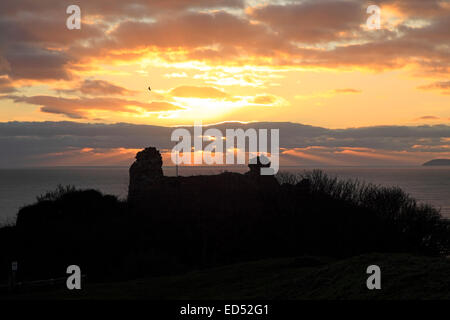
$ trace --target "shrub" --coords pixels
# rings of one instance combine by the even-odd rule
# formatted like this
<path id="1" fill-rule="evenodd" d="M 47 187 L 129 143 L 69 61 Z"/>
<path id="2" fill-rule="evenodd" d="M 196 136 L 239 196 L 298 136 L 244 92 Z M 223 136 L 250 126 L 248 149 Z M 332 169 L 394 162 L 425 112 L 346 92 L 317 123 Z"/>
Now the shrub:
<path id="1" fill-rule="evenodd" d="M 36 197 L 37 201 L 37 202 L 50 201 L 54 201 L 59 199 L 63 196 L 70 193 L 77 191 L 76 187 L 72 185 L 62 186 L 64 185 L 58 184 L 55 190 L 47 191 L 46 193 Z"/>

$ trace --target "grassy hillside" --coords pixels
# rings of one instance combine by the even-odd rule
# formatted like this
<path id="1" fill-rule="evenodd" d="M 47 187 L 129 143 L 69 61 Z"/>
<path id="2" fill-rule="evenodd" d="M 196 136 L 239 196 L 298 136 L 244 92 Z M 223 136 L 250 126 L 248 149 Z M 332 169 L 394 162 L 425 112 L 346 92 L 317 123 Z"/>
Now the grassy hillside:
<path id="1" fill-rule="evenodd" d="M 402 254 L 370 254 L 337 261 L 333 261 L 326 258 L 306 257 L 265 260 L 238 264 L 188 273 L 176 276 L 154 277 L 131 281 L 102 284 L 86 284 L 80 292 L 71 292 L 65 289 L 42 292 L 19 293 L 8 298 L 17 299 L 181 299 L 450 299 L 450 260 L 443 258 L 431 258 Z M 372 264 L 378 264 L 382 270 L 381 290 L 369 291 L 366 287 L 366 267 Z"/>

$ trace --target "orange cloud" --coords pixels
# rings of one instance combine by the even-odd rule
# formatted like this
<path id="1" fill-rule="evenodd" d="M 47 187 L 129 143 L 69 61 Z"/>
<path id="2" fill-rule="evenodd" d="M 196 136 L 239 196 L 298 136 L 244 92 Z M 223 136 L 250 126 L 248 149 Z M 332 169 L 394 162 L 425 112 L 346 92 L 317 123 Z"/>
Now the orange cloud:
<path id="1" fill-rule="evenodd" d="M 335 82 L 335 75 L 352 80 L 369 96 L 373 89 L 380 93 L 363 106 L 380 105 L 382 97 L 392 98 L 398 110 L 408 104 L 407 88 L 416 87 L 415 82 L 408 87 L 409 75 L 425 76 L 431 84 L 420 88 L 448 94 L 446 79 L 450 71 L 449 37 L 450 11 L 449 1 L 435 0 L 377 0 L 373 3 L 382 6 L 382 30 L 368 31 L 365 25 L 367 4 L 356 0 L 296 1 L 268 1 L 253 7 L 254 1 L 234 0 L 147 0 L 123 1 L 81 0 L 83 23 L 81 31 L 65 29 L 65 3 L 48 0 L 37 1 L 29 0 L 3 0 L 0 6 L 0 94 L 19 90 L 28 95 L 50 95 L 49 89 L 59 86 L 63 93 L 93 97 L 106 96 L 129 96 L 147 80 L 142 75 L 151 75 L 152 80 L 165 95 L 188 111 L 181 113 L 169 112 L 150 121 L 178 125 L 201 115 L 208 121 L 221 121 L 230 118 L 250 121 L 267 119 L 305 121 L 318 125 L 348 125 L 353 119 L 332 113 L 342 108 L 334 108 L 326 119 L 315 111 L 308 111 L 303 105 L 291 106 L 285 115 L 267 108 L 260 113 L 251 115 L 244 107 L 258 105 L 272 105 L 276 100 L 263 93 L 271 91 L 290 101 L 297 92 L 296 81 L 305 81 L 301 92 L 318 92 L 320 97 L 330 97 L 336 94 L 355 94 L 362 91 L 349 88 L 331 90 L 346 82 Z M 75 118 L 88 117 L 96 104 L 99 110 L 132 113 L 134 123 L 142 110 L 159 108 L 158 104 L 136 105 L 143 102 L 91 101 L 81 97 L 78 101 L 46 100 L 41 110 Z M 403 121 L 426 113 L 416 109 L 432 105 L 436 114 L 446 120 L 444 96 L 416 98 L 421 92 L 413 92 L 408 116 L 396 115 L 387 122 Z M 371 76 L 359 71 L 384 72 L 402 68 L 402 77 L 392 76 L 393 86 L 399 85 L 399 95 L 394 97 L 389 87 L 383 87 L 382 74 L 370 84 L 364 80 Z M 0 114 L 4 120 L 29 119 L 36 114 L 26 114 L 24 109 L 13 110 L 11 104 Z M 365 124 L 382 123 L 387 113 L 379 111 L 370 118 L 365 111 L 354 115 Z M 341 109 L 347 110 L 362 99 L 337 99 L 323 102 L 324 107 L 349 105 Z M 270 76 L 283 73 L 283 77 L 276 84 Z M 123 122 L 127 114 L 116 115 L 112 117 Z M 106 81 L 126 83 L 127 89 Z M 100 77 L 105 80 L 84 80 L 88 76 Z M 231 96 L 218 89 L 226 86 Z M 162 109 L 174 110 L 167 103 Z M 39 114 L 40 119 L 55 118 Z M 319 82 L 314 80 L 315 75 L 322 77 Z M 180 77 L 186 77 L 185 82 L 180 84 Z M 352 73 L 339 73 L 345 69 Z M 76 82 L 76 87 L 67 87 Z"/>
<path id="2" fill-rule="evenodd" d="M 348 148 L 339 148 L 339 150 L 334 152 L 336 154 L 340 154 L 349 155 L 357 157 L 376 159 L 383 160 L 404 161 L 408 161 L 404 153 L 392 152 L 386 152 L 381 150 L 377 150 L 368 148 L 352 148 L 346 147 Z"/>
<path id="3" fill-rule="evenodd" d="M 367 18 L 364 5 L 359 1 L 306 1 L 299 3 L 271 4 L 249 8 L 244 12 L 244 0 L 196 1 L 134 1 L 133 5 L 125 3 L 111 3 L 107 5 L 97 0 L 83 1 L 82 6 L 87 15 L 82 30 L 70 31 L 63 27 L 65 15 L 61 15 L 65 5 L 44 1 L 38 7 L 34 2 L 27 0 L 24 5 L 17 5 L 12 1 L 3 1 L 0 11 L 5 18 L 0 26 L 4 41 L 0 61 L 9 68 L 7 72 L 13 79 L 39 79 L 44 82 L 50 79 L 72 80 L 74 71 L 84 69 L 97 70 L 99 64 L 91 62 L 137 61 L 152 53 L 168 62 L 193 60 L 226 65 L 252 65 L 319 67 L 335 69 L 356 67 L 377 70 L 414 66 L 429 73 L 444 74 L 449 71 L 450 61 L 448 50 L 442 43 L 448 40 L 450 6 L 443 5 L 443 1 L 407 1 L 397 0 L 376 2 L 382 5 L 398 8 L 411 15 L 403 18 L 404 22 L 391 31 L 366 32 L 361 27 Z M 419 16 L 427 21 L 418 27 L 407 24 L 409 18 L 413 20 Z M 201 8 L 221 8 L 226 7 L 241 10 L 239 14 L 223 10 L 197 10 Z M 28 21 L 19 18 L 24 14 L 30 15 Z M 95 17 L 95 24 L 90 21 Z"/>
<path id="4" fill-rule="evenodd" d="M 442 94 L 450 94 L 450 81 L 438 81 L 440 82 L 435 82 L 428 85 L 420 86 L 417 88 L 424 90 L 440 90 Z"/>
<path id="5" fill-rule="evenodd" d="M 333 92 L 338 93 L 360 93 L 363 91 L 359 90 L 350 88 L 346 88 L 344 89 L 337 89 L 333 90 Z"/>
<path id="6" fill-rule="evenodd" d="M 322 98 L 330 98 L 336 95 L 345 94 L 355 94 L 363 92 L 360 90 L 350 88 L 346 88 L 344 89 L 336 89 L 323 92 L 320 92 L 309 94 L 296 95 L 295 98 L 298 99 L 303 99 Z"/>
<path id="7" fill-rule="evenodd" d="M 277 99 L 275 96 L 269 95 L 259 95 L 254 98 L 253 102 L 257 104 L 270 104 L 274 103 Z"/>
<path id="8" fill-rule="evenodd" d="M 328 154 L 313 154 L 317 149 L 313 147 L 311 148 L 298 148 L 288 149 L 282 152 L 281 156 L 282 158 L 286 157 L 293 157 L 296 159 L 292 162 L 296 165 L 302 164 L 302 161 L 309 161 L 309 163 L 313 162 L 321 164 L 330 165 L 345 165 L 345 162 L 334 159 Z"/>
<path id="9" fill-rule="evenodd" d="M 427 1 L 419 0 L 378 0 L 377 2 L 382 5 L 387 5 L 392 6 L 396 8 L 398 12 L 403 13 L 404 15 L 424 18 L 425 17 L 430 17 L 445 14 L 446 5 L 446 1 L 438 0 L 425 0 Z"/>
<path id="10" fill-rule="evenodd" d="M 36 160 L 43 161 L 45 165 L 66 166 L 106 166 L 129 165 L 132 163 L 136 153 L 142 149 L 126 148 L 72 148 L 70 149 L 59 152 L 42 154 L 36 157 Z"/>

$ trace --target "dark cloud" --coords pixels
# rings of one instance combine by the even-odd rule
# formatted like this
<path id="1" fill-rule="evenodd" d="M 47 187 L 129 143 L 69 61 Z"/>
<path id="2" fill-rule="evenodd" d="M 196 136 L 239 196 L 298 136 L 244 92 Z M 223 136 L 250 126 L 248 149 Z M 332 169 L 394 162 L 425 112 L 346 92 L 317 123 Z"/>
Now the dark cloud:
<path id="1" fill-rule="evenodd" d="M 50 50 L 28 45 L 14 45 L 7 48 L 4 53 L 4 57 L 7 61 L 10 68 L 8 75 L 13 79 L 27 79 L 50 80 L 71 80 L 71 73 L 65 68 L 70 59 L 66 53 L 56 50 Z"/>
<path id="2" fill-rule="evenodd" d="M 94 80 L 86 79 L 79 84 L 76 88 L 67 90 L 57 90 L 57 91 L 69 93 L 78 92 L 88 95 L 98 96 L 105 95 L 121 95 L 123 96 L 136 94 L 136 91 L 126 89 L 126 88 L 112 84 L 113 83 L 103 80 Z"/>
<path id="3" fill-rule="evenodd" d="M 250 11 L 251 18 L 266 24 L 279 36 L 285 38 L 296 41 L 308 43 L 319 43 L 338 39 L 353 38 L 352 33 L 359 29 L 359 25 L 365 22 L 367 18 L 365 10 L 364 3 L 357 1 L 330 1 L 303 1 L 299 3 L 280 5 L 269 5 L 261 7 L 257 7 Z"/>
<path id="4" fill-rule="evenodd" d="M 1 48 L 0 50 L 0 75 L 6 75 L 8 71 L 9 72 L 11 68 L 9 63 L 5 58 L 3 55 Z"/>
<path id="5" fill-rule="evenodd" d="M 4 78 L 0 77 L 0 93 L 11 93 L 17 91 L 13 84 L 11 80 L 7 78 Z"/>
<path id="6" fill-rule="evenodd" d="M 267 45 L 269 49 L 273 49 L 275 44 L 282 45 L 284 40 L 274 37 L 270 37 L 266 28 L 262 26 L 252 24 L 246 19 L 221 11 L 220 12 L 206 13 L 190 12 L 182 15 L 166 18 L 156 22 L 146 22 L 128 21 L 123 23 L 111 33 L 111 36 L 121 48 L 153 46 L 164 48 L 174 48 L 178 47 L 193 48 L 215 45 L 230 46 L 242 46 L 249 49 L 257 47 L 261 49 Z"/>
<path id="7" fill-rule="evenodd" d="M 333 92 L 338 93 L 359 93 L 363 92 L 360 90 L 349 88 L 345 88 L 343 89 L 337 89 L 333 90 Z"/>
<path id="8" fill-rule="evenodd" d="M 174 128 L 157 126 L 124 124 L 90 124 L 70 122 L 9 122 L 0 124 L 0 149 L 9 151 L 2 154 L 0 161 L 0 166 L 29 165 L 35 165 L 36 157 L 51 153 L 55 153 L 86 148 L 113 149 L 121 148 L 132 149 L 138 149 L 151 145 L 163 149 L 171 149 L 174 143 L 169 140 Z M 402 154 L 406 157 L 415 153 L 432 151 L 437 152 L 449 152 L 448 148 L 444 145 L 443 141 L 450 138 L 450 126 L 446 125 L 422 126 L 385 126 L 343 129 L 330 129 L 291 123 L 276 123 L 262 122 L 245 124 L 239 123 L 226 123 L 213 126 L 225 133 L 225 129 L 280 129 L 280 147 L 284 150 L 302 149 L 307 150 L 314 150 L 315 153 L 325 151 L 327 159 L 333 159 L 333 152 L 363 156 L 394 153 Z M 193 127 L 187 127 L 191 132 Z"/>
<path id="9" fill-rule="evenodd" d="M 420 117 L 414 120 L 417 120 L 415 121 L 426 120 L 438 120 L 441 118 L 434 116 L 423 116 L 421 117 Z"/>
<path id="10" fill-rule="evenodd" d="M 50 0 L 42 0 L 38 1 L 32 0 L 22 0 L 18 1 L 10 0 L 0 1 L 0 13 L 9 16 L 13 17 L 20 14 L 27 13 L 44 12 L 48 15 L 60 15 L 67 16 L 65 13 L 68 5 L 74 4 L 80 6 L 83 15 L 94 15 L 111 17 L 120 16 L 131 18 L 138 18 L 144 15 L 154 15 L 160 12 L 170 13 L 179 12 L 191 9 L 244 8 L 244 0 L 152 0 L 114 1 L 92 0 L 76 0 L 69 2 Z"/>
<path id="11" fill-rule="evenodd" d="M 48 16 L 44 11 L 42 15 L 36 14 L 27 14 L 26 17 L 2 17 L 0 12 L 0 38 L 3 44 L 25 44 L 39 46 L 66 46 L 77 41 L 84 41 L 97 38 L 104 36 L 107 27 L 101 20 L 94 24 L 83 23 L 81 30 L 67 30 L 66 23 L 67 16 L 64 10 L 53 16 Z"/>
<path id="12" fill-rule="evenodd" d="M 450 33 L 447 31 L 450 30 L 450 10 L 447 10 L 445 16 L 439 16 L 433 19 L 430 19 L 427 21 L 429 24 L 420 28 L 416 27 L 409 27 L 402 24 L 399 28 L 400 31 L 405 33 L 405 36 L 412 39 L 418 40 L 429 43 L 436 44 L 448 43 L 450 40 Z M 450 2 L 449 7 L 450 9 Z"/>
<path id="13" fill-rule="evenodd" d="M 312 65 L 319 65 L 327 67 L 339 67 L 362 66 L 370 69 L 379 70 L 404 67 L 409 64 L 417 64 L 421 65 L 425 62 L 434 60 L 435 63 L 446 64 L 449 59 L 448 53 L 446 49 L 439 49 L 427 43 L 399 38 L 399 39 L 381 41 L 338 47 L 334 50 L 324 52 L 308 53 L 309 60 Z"/>
<path id="14" fill-rule="evenodd" d="M 107 98 L 103 97 L 89 98 L 67 98 L 48 96 L 41 95 L 43 96 L 33 96 L 29 97 L 19 96 L 7 96 L 3 98 L 13 99 L 15 103 L 24 103 L 41 106 L 40 110 L 43 112 L 61 114 L 71 118 L 79 119 L 88 117 L 88 111 L 103 110 L 117 112 L 125 112 L 138 114 L 142 112 L 140 109 L 151 112 L 155 112 L 179 110 L 181 108 L 168 102 L 160 102 L 156 101 L 148 103 L 139 102 L 139 101 L 116 98 Z"/>

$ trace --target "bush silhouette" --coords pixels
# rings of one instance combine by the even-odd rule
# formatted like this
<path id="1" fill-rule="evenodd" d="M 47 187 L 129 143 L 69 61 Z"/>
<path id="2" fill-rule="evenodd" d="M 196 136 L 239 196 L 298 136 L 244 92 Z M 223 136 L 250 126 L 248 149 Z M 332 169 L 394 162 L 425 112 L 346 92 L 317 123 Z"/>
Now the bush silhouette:
<path id="1" fill-rule="evenodd" d="M 76 187 L 71 185 L 64 186 L 60 184 L 59 183 L 55 190 L 47 191 L 46 193 L 36 197 L 37 201 L 37 202 L 48 201 L 52 201 L 57 200 L 61 198 L 66 194 L 71 193 L 77 191 Z"/>

